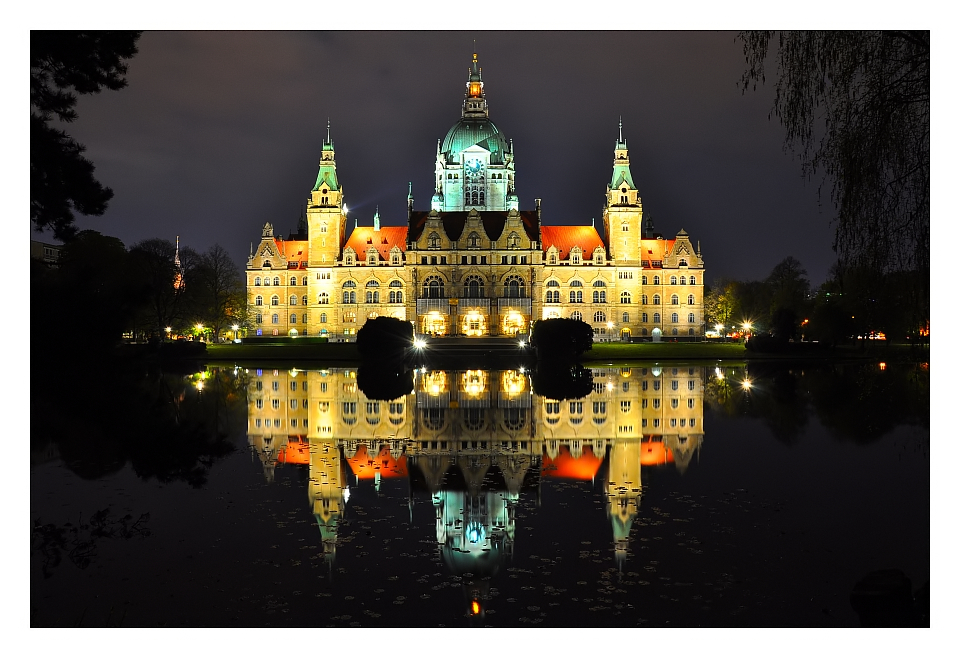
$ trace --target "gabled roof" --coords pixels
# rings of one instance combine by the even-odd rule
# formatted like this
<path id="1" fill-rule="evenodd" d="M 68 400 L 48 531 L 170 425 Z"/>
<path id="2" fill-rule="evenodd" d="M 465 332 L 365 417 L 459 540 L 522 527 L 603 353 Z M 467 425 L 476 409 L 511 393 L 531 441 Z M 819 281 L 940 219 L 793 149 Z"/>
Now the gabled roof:
<path id="1" fill-rule="evenodd" d="M 642 239 L 640 242 L 640 260 L 658 261 L 662 261 L 666 255 L 670 253 L 676 240 Z"/>
<path id="2" fill-rule="evenodd" d="M 279 254 L 286 258 L 288 262 L 306 263 L 308 260 L 309 244 L 307 241 L 293 240 L 283 240 L 279 238 L 274 239 Z"/>
<path id="3" fill-rule="evenodd" d="M 367 251 L 371 246 L 377 249 L 380 259 L 387 261 L 391 250 L 395 245 L 402 251 L 406 251 L 407 227 L 383 226 L 378 231 L 371 227 L 358 227 L 354 228 L 344 248 L 351 247 L 357 254 L 359 259 L 365 259 Z"/>
<path id="4" fill-rule="evenodd" d="M 543 454 L 541 471 L 542 477 L 584 480 L 593 480 L 596 476 L 602 463 L 603 459 L 595 456 L 590 446 L 584 446 L 583 452 L 579 458 L 574 458 L 571 453 L 569 445 L 560 445 L 557 457 L 553 460 L 545 453 Z"/>
<path id="5" fill-rule="evenodd" d="M 591 226 L 542 226 L 541 230 L 543 251 L 547 251 L 553 245 L 559 250 L 559 259 L 564 260 L 569 258 L 570 250 L 575 246 L 579 246 L 583 251 L 584 259 L 591 259 L 595 248 L 605 246 L 595 227 Z"/>
<path id="6" fill-rule="evenodd" d="M 500 239 L 504 231 L 508 213 L 507 211 L 498 211 L 482 210 L 478 211 L 484 231 L 489 239 L 495 241 Z M 441 223 L 447 238 L 452 241 L 460 240 L 463 236 L 465 224 L 470 211 L 449 211 L 440 213 Z M 538 230 L 539 223 L 537 211 L 519 211 L 521 220 L 525 233 L 530 240 L 539 241 L 540 237 Z M 416 241 L 421 237 L 430 212 L 424 211 L 413 211 L 410 217 L 410 223 L 409 240 Z"/>

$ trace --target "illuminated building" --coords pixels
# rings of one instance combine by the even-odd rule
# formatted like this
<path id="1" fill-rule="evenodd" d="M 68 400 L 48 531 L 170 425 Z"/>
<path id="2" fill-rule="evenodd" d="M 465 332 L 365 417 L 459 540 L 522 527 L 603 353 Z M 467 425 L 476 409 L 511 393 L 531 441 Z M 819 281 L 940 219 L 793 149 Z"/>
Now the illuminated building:
<path id="1" fill-rule="evenodd" d="M 618 564 L 626 559 L 631 528 L 642 498 L 641 469 L 669 466 L 683 472 L 703 443 L 703 403 L 706 372 L 702 366 L 649 366 L 593 369 L 594 388 L 584 399 L 556 401 L 532 394 L 530 376 L 518 370 L 418 371 L 411 393 L 391 401 L 370 400 L 359 387 L 356 368 L 305 371 L 249 370 L 248 439 L 262 461 L 268 480 L 279 466 L 309 467 L 309 503 L 321 533 L 326 558 L 334 557 L 338 526 L 353 487 L 372 482 L 377 488 L 385 478 L 409 481 L 412 490 L 428 493 L 435 513 L 437 552 L 452 572 L 492 575 L 512 552 L 516 533 L 515 512 L 523 492 L 537 492 L 542 477 L 603 482 Z"/>
<path id="2" fill-rule="evenodd" d="M 592 324 L 597 340 L 622 340 L 644 336 L 654 340 L 699 340 L 704 336 L 703 298 L 704 268 L 701 253 L 682 229 L 670 240 L 654 232 L 651 220 L 644 220 L 641 199 L 631 173 L 628 146 L 621 129 L 617 138 L 601 225 L 553 226 L 541 224 L 540 199 L 533 210 L 519 209 L 514 148 L 490 118 L 476 54 L 469 71 L 461 117 L 437 145 L 434 189 L 429 210 L 415 210 L 412 189 L 408 192 L 406 226 L 382 226 L 377 211 L 370 226 L 348 225 L 342 186 L 337 174 L 334 145 L 328 124 L 316 179 L 307 201 L 306 220 L 295 235 L 282 239 L 268 222 L 247 263 L 247 290 L 256 335 L 291 335 L 352 336 L 370 317 L 389 316 L 414 322 L 418 332 L 434 335 L 507 336 L 527 332 L 534 319 L 571 316 Z"/>

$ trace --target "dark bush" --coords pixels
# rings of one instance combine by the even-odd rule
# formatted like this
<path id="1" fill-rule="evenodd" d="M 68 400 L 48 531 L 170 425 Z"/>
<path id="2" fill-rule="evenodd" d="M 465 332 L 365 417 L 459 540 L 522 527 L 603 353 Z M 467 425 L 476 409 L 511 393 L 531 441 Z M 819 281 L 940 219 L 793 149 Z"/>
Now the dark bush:
<path id="1" fill-rule="evenodd" d="M 593 331 L 590 325 L 580 320 L 561 318 L 553 318 L 539 321 L 534 324 L 531 340 L 531 344 L 536 350 L 538 360 L 542 361 L 549 358 L 568 361 L 574 359 L 593 347 Z"/>
<path id="2" fill-rule="evenodd" d="M 413 343 L 414 338 L 413 325 L 409 322 L 389 317 L 378 317 L 366 321 L 357 334 L 357 348 L 361 356 L 365 359 L 376 357 L 390 359 L 402 358 Z"/>
<path id="3" fill-rule="evenodd" d="M 361 392 L 370 400 L 389 401 L 405 396 L 413 390 L 413 372 L 402 367 L 395 367 L 365 361 L 358 369 L 357 378 L 357 385 Z"/>
<path id="4" fill-rule="evenodd" d="M 591 371 L 578 364 L 568 364 L 540 361 L 532 375 L 532 383 L 534 393 L 543 397 L 555 400 L 576 399 L 583 398 L 589 395 L 593 389 L 593 377 Z"/>

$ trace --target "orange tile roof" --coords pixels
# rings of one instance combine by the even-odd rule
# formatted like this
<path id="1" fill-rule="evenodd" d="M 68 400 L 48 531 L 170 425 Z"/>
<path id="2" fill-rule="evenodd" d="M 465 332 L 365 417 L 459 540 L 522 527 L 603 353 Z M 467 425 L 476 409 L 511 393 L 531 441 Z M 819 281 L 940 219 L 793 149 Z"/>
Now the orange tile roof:
<path id="1" fill-rule="evenodd" d="M 304 464 L 309 464 L 310 458 L 309 441 L 301 437 L 295 437 L 295 441 L 292 437 L 283 450 L 277 455 L 277 463 Z"/>
<path id="2" fill-rule="evenodd" d="M 548 250 L 551 246 L 555 246 L 559 252 L 559 259 L 564 260 L 568 259 L 570 250 L 575 246 L 579 246 L 583 251 L 583 258 L 591 259 L 596 248 L 605 246 L 595 227 L 591 226 L 541 226 L 542 246 L 544 251 Z"/>
<path id="3" fill-rule="evenodd" d="M 640 259 L 651 261 L 662 261 L 666 255 L 670 253 L 676 240 L 642 239 L 640 246 Z"/>
<path id="4" fill-rule="evenodd" d="M 588 480 L 594 479 L 602 463 L 602 459 L 595 456 L 590 446 L 585 446 L 580 457 L 575 459 L 571 454 L 569 446 L 561 445 L 556 459 L 552 459 L 544 453 L 541 472 L 543 477 Z"/>
<path id="5" fill-rule="evenodd" d="M 352 473 L 360 479 L 373 479 L 378 472 L 382 478 L 407 477 L 406 455 L 401 455 L 398 460 L 392 456 L 388 446 L 383 446 L 375 457 L 370 457 L 366 444 L 358 446 L 355 456 L 347 460 Z"/>
<path id="6" fill-rule="evenodd" d="M 346 243 L 344 248 L 351 246 L 361 261 L 365 260 L 366 253 L 370 246 L 375 246 L 382 261 L 389 261 L 389 251 L 396 245 L 402 252 L 406 250 L 407 227 L 383 226 L 378 232 L 372 227 L 355 227 Z"/>
<path id="7" fill-rule="evenodd" d="M 640 446 L 641 453 L 640 458 L 641 465 L 650 466 L 671 463 L 675 460 L 671 450 L 665 446 L 662 441 L 649 440 L 651 441 L 641 441 Z"/>
<path id="8" fill-rule="evenodd" d="M 306 263 L 308 260 L 308 247 L 309 243 L 307 241 L 283 240 L 279 238 L 275 238 L 275 243 L 280 254 L 286 258 L 288 262 Z"/>

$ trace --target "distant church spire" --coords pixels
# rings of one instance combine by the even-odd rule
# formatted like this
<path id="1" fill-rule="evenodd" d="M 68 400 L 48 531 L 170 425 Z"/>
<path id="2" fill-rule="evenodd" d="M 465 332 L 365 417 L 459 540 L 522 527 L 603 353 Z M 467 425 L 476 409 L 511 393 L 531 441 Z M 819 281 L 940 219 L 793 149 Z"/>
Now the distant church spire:
<path id="1" fill-rule="evenodd" d="M 374 231 L 380 231 L 380 226 L 379 207 L 377 206 L 373 221 Z"/>

